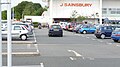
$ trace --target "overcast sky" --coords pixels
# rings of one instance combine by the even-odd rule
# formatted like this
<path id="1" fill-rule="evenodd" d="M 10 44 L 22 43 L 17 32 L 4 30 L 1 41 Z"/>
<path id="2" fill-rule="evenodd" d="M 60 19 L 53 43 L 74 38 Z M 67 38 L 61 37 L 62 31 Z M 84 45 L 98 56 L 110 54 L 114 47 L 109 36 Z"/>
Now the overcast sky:
<path id="1" fill-rule="evenodd" d="M 39 3 L 43 6 L 45 6 L 47 4 L 41 1 L 43 0 L 11 0 L 11 7 L 13 7 L 17 5 L 19 3 L 23 1 L 30 1 L 34 3 Z M 2 10 L 8 9 L 7 8 L 7 7 L 4 3 L 4 5 L 2 4 Z M 2 3 L 5 2 L 7 2 L 7 0 L 1 0 Z"/>

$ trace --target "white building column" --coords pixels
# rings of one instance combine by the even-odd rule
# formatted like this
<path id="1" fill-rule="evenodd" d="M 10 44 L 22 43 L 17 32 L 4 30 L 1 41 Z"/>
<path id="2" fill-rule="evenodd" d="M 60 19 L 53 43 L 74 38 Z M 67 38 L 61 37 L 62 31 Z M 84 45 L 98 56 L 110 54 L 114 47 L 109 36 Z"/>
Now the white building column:
<path id="1" fill-rule="evenodd" d="M 1 14 L 2 12 L 1 11 L 1 7 L 2 3 L 1 5 L 1 0 L 0 1 L 0 67 L 2 67 L 2 35 L 1 24 L 2 20 L 1 22 L 2 19 Z"/>
<path id="2" fill-rule="evenodd" d="M 7 65 L 8 67 L 12 67 L 12 47 L 11 34 L 11 26 L 12 28 L 11 21 L 11 0 L 7 0 L 8 4 L 7 5 L 7 32 L 8 30 L 7 39 L 7 57 L 8 61 L 7 59 Z"/>
<path id="3" fill-rule="evenodd" d="M 101 25 L 102 23 L 102 4 L 103 6 L 102 2 L 104 1 L 100 0 L 100 8 L 99 17 L 99 21 Z"/>
<path id="4" fill-rule="evenodd" d="M 53 5 L 51 4 L 53 4 L 53 0 L 50 0 L 50 7 L 49 5 L 50 13 L 50 24 L 54 23 L 53 22 L 53 17 L 52 13 L 53 13 L 52 9 Z"/>

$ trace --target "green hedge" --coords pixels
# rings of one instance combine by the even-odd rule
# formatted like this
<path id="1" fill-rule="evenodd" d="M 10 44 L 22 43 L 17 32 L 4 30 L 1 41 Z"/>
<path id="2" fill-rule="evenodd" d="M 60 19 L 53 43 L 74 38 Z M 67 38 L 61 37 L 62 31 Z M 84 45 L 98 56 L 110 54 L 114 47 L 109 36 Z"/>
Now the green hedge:
<path id="1" fill-rule="evenodd" d="M 33 22 L 34 26 L 34 27 L 38 27 L 38 22 Z"/>

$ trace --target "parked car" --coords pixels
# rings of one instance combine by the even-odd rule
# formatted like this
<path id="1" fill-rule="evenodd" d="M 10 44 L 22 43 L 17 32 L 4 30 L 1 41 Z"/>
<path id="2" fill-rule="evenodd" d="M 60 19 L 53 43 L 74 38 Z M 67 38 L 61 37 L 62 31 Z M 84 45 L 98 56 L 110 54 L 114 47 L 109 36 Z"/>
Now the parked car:
<path id="1" fill-rule="evenodd" d="M 95 31 L 95 35 L 97 38 L 101 38 L 104 39 L 106 37 L 111 37 L 111 35 L 114 29 L 114 26 L 103 26 L 99 28 Z"/>
<path id="2" fill-rule="evenodd" d="M 14 23 L 11 25 L 26 25 L 24 26 L 28 29 L 29 33 L 27 34 L 32 35 L 33 34 L 33 30 L 30 24 L 28 23 L 24 23 L 18 22 L 20 23 Z"/>
<path id="3" fill-rule="evenodd" d="M 112 33 L 111 37 L 114 42 L 116 42 L 120 41 L 120 28 L 116 28 Z"/>
<path id="4" fill-rule="evenodd" d="M 102 24 L 96 24 L 93 26 L 97 29 L 98 29 L 104 25 Z"/>
<path id="5" fill-rule="evenodd" d="M 60 22 L 59 24 L 62 28 L 62 29 L 66 30 L 66 28 L 67 22 Z"/>
<path id="6" fill-rule="evenodd" d="M 83 24 L 79 24 L 75 26 L 73 31 L 77 33 L 78 33 L 79 30 L 82 25 Z"/>
<path id="7" fill-rule="evenodd" d="M 49 32 L 48 36 L 51 37 L 49 36 L 57 35 L 62 37 L 63 35 L 63 31 L 60 25 L 51 25 L 50 29 L 49 27 Z"/>
<path id="8" fill-rule="evenodd" d="M 34 29 L 34 25 L 33 22 L 25 21 L 20 21 L 23 23 L 29 24 L 30 25 L 32 29 Z"/>
<path id="9" fill-rule="evenodd" d="M 84 33 L 82 34 L 90 33 L 94 33 L 96 29 L 94 26 L 86 25 L 87 24 L 83 25 L 79 28 L 78 33 Z"/>
<path id="10" fill-rule="evenodd" d="M 76 23 L 70 22 L 72 23 L 68 23 L 67 26 L 67 30 L 69 31 L 73 31 L 74 27 L 75 27 Z"/>
<path id="11" fill-rule="evenodd" d="M 38 29 L 41 29 L 42 27 L 41 23 L 38 23 Z"/>
<path id="12" fill-rule="evenodd" d="M 12 38 L 20 38 L 22 40 L 27 40 L 28 36 L 29 38 L 28 34 L 29 32 L 27 28 L 23 25 L 12 25 L 12 31 L 11 32 Z M 7 38 L 7 27 L 3 30 L 2 31 L 2 36 L 3 38 Z"/>

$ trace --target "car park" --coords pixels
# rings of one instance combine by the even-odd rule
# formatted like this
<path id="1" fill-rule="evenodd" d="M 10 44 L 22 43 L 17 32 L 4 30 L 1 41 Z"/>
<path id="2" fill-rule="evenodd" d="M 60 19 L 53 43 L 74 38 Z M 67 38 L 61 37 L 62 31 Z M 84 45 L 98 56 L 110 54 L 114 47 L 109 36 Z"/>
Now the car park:
<path id="1" fill-rule="evenodd" d="M 62 38 L 63 34 L 63 31 L 60 25 L 51 25 L 49 29 L 48 37 L 49 35 L 49 37 L 54 35 L 61 36 Z"/>
<path id="2" fill-rule="evenodd" d="M 114 42 L 118 42 L 120 39 L 120 28 L 116 28 L 112 33 L 111 37 Z"/>
<path id="3" fill-rule="evenodd" d="M 88 33 L 94 33 L 96 29 L 95 27 L 87 24 L 84 25 L 84 24 L 79 28 L 80 29 L 76 32 L 85 34 Z"/>
<path id="4" fill-rule="evenodd" d="M 26 39 L 30 36 L 28 36 L 29 31 L 27 29 L 24 25 L 12 25 L 12 31 L 11 32 L 12 38 L 18 38 L 22 40 L 28 40 Z M 7 27 L 3 30 L 2 31 L 2 38 L 7 38 Z"/>
<path id="5" fill-rule="evenodd" d="M 103 26 L 98 29 L 96 29 L 95 34 L 96 37 L 98 38 L 102 38 L 103 39 L 107 37 L 111 37 L 111 35 L 114 29 L 114 26 Z"/>

